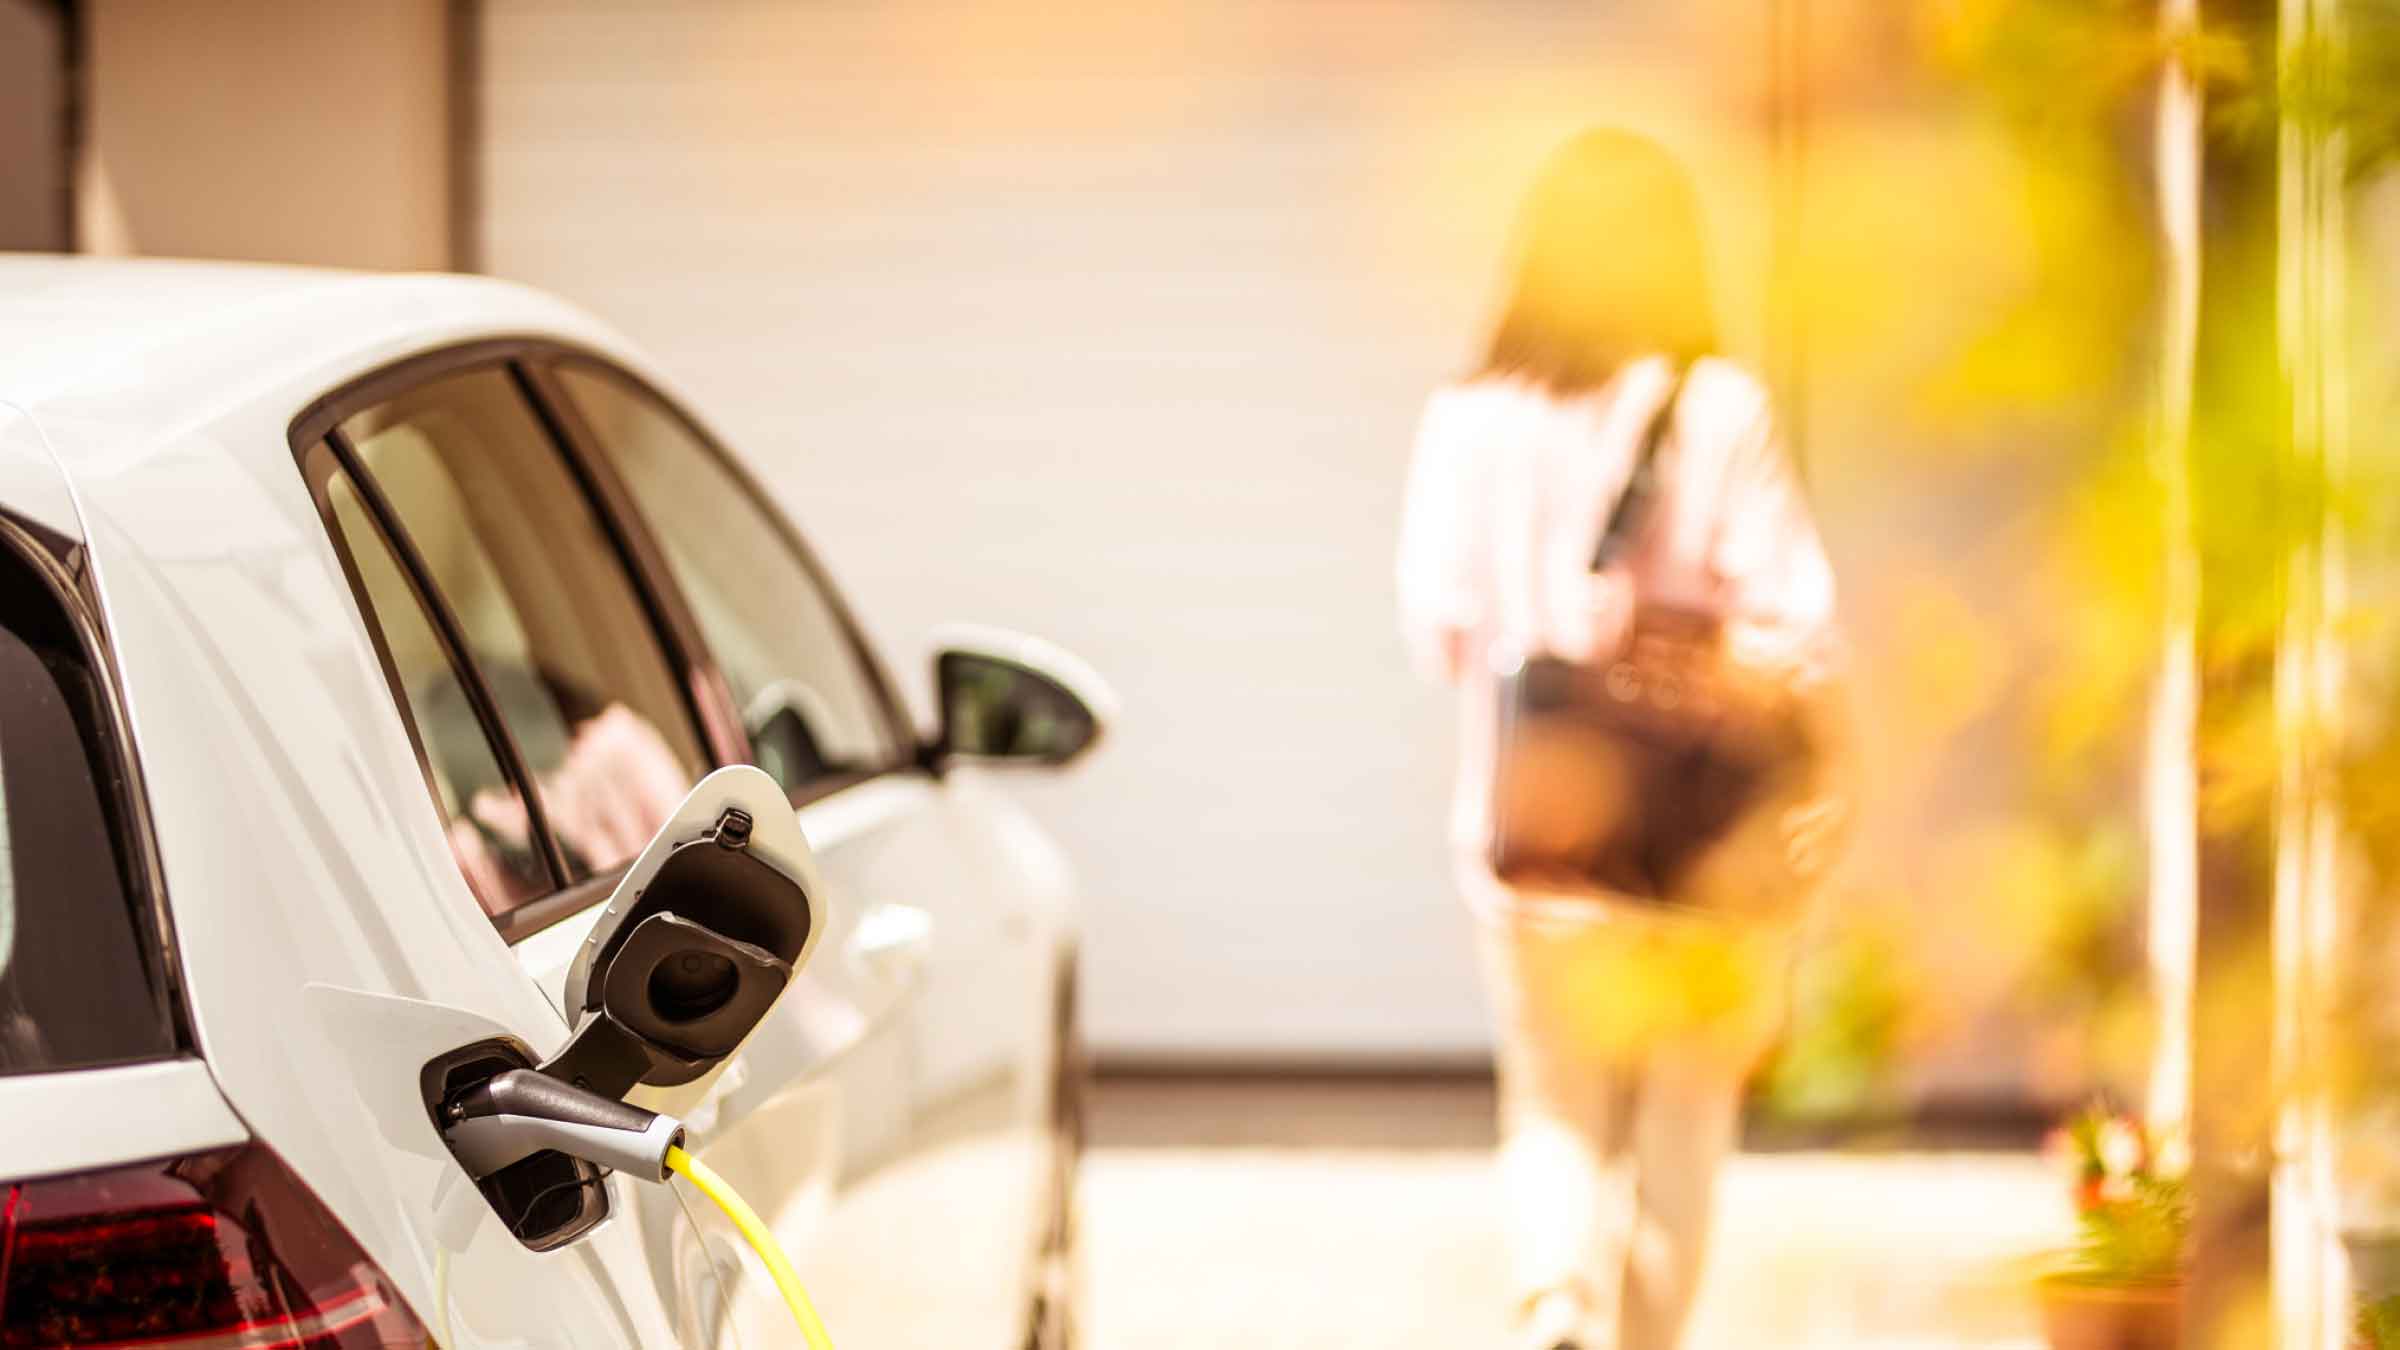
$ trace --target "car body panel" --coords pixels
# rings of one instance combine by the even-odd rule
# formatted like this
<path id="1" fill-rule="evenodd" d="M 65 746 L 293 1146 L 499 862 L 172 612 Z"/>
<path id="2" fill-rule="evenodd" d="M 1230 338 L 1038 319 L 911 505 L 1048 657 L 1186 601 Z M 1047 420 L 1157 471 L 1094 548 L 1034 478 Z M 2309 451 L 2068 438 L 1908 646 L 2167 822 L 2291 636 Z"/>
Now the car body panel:
<path id="1" fill-rule="evenodd" d="M 450 1347 L 789 1344 L 792 1334 L 761 1273 L 714 1213 L 697 1214 L 683 1191 L 610 1178 L 610 1219 L 567 1249 L 535 1254 L 507 1234 L 447 1153 L 419 1095 L 418 1069 L 437 1054 L 491 1036 L 549 1054 L 570 1030 L 559 1003 L 566 964 L 598 912 L 589 909 L 510 947 L 480 910 L 450 855 L 409 735 L 288 438 L 296 416 L 328 392 L 390 363 L 453 344 L 511 336 L 568 344 L 625 366 L 675 397 L 632 347 L 572 307 L 516 285 L 455 277 L 374 277 L 252 266 L 0 258 L 0 500 L 84 538 L 153 812 L 192 1030 L 226 1114 L 212 1115 L 191 1063 L 160 1067 L 191 1140 L 218 1143 L 233 1118 L 289 1161 Z M 963 776 L 904 771 L 849 787 L 801 809 L 834 910 L 827 939 L 773 1017 L 734 1059 L 698 1083 L 646 1102 L 685 1114 L 697 1151 L 769 1213 L 845 1337 L 867 1344 L 1019 1345 L 1054 1178 L 1050 1110 L 1058 1061 L 1050 1002 L 1073 943 L 1064 863 L 1019 812 Z M 62 1165 L 112 1160 L 97 1142 Z"/>
<path id="2" fill-rule="evenodd" d="M 0 1122 L 6 1122 L 7 1167 L 13 1179 L 24 1179 L 89 1170 L 136 1160 L 195 1152 L 244 1142 L 249 1134 L 223 1098 L 205 1065 L 197 1059 L 180 1058 L 102 1068 L 0 1077 Z"/>

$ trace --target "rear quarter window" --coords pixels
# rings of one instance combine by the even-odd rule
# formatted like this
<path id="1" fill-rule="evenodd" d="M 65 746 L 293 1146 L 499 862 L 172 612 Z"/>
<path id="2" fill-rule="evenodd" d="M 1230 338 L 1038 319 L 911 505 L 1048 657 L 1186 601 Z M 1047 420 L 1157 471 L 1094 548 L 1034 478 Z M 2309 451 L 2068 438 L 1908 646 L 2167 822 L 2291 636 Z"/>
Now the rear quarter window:
<path id="1" fill-rule="evenodd" d="M 180 1049 L 166 989 L 163 959 L 141 890 L 128 880 L 136 858 L 111 703 L 88 650 L 51 580 L 9 542 L 0 544 L 0 1075 L 78 1068 L 168 1057 Z"/>

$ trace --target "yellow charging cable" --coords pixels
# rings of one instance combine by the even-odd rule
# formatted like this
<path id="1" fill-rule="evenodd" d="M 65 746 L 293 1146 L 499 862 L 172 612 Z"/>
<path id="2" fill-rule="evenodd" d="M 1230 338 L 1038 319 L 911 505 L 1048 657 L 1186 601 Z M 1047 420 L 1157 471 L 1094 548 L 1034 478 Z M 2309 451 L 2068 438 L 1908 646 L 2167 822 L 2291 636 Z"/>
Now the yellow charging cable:
<path id="1" fill-rule="evenodd" d="M 803 1286 L 776 1240 L 758 1216 L 718 1174 L 678 1146 L 669 1148 L 664 1159 L 671 1170 L 684 1176 L 727 1215 L 766 1265 L 811 1350 L 833 1350 L 832 1343 Z"/>

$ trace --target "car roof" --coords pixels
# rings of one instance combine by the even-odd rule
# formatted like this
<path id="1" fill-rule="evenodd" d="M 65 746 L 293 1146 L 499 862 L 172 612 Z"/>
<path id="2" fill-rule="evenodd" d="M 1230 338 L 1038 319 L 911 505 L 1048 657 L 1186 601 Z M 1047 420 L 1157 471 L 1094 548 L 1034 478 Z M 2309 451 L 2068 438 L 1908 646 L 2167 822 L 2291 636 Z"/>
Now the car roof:
<path id="1" fill-rule="evenodd" d="M 590 316 L 535 289 L 493 279 L 429 273 L 377 274 L 288 265 L 0 254 L 0 404 L 14 405 L 42 426 L 61 467 L 72 476 L 81 457 L 104 453 L 118 469 L 249 394 L 268 398 L 296 388 L 324 392 L 367 370 L 431 347 L 492 336 L 538 335 L 621 353 L 623 342 Z M 248 453 L 289 464 L 288 445 L 250 445 Z"/>

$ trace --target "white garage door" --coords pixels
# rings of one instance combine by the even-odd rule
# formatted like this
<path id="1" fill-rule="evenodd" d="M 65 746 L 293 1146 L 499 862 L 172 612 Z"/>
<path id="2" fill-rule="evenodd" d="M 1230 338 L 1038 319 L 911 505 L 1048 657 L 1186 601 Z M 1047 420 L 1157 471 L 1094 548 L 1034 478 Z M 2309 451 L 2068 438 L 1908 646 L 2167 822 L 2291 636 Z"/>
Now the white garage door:
<path id="1" fill-rule="evenodd" d="M 1139 6 L 918 3 L 595 4 L 489 0 L 479 27 L 480 267 L 572 296 L 646 342 L 753 455 L 847 585 L 924 708 L 920 637 L 935 622 L 968 617 L 1042 632 L 1090 658 L 1126 695 L 1123 735 L 1087 773 L 1028 791 L 1078 856 L 1090 899 L 1087 1010 L 1102 1052 L 1217 1058 L 1463 1058 L 1486 1043 L 1465 925 L 1447 877 L 1443 824 L 1450 745 L 1446 697 L 1411 680 L 1392 630 L 1389 555 L 1402 466 L 1419 401 L 1471 348 L 1517 192 L 1545 150 L 1574 128 L 1617 114 L 1695 146 L 1694 127 L 1660 124 L 1675 73 L 1604 3 L 1190 0 Z M 1702 163 L 1723 201 L 1755 200 L 1755 162 Z M 1755 257 L 1755 238 L 1728 235 L 1730 262 Z"/>

